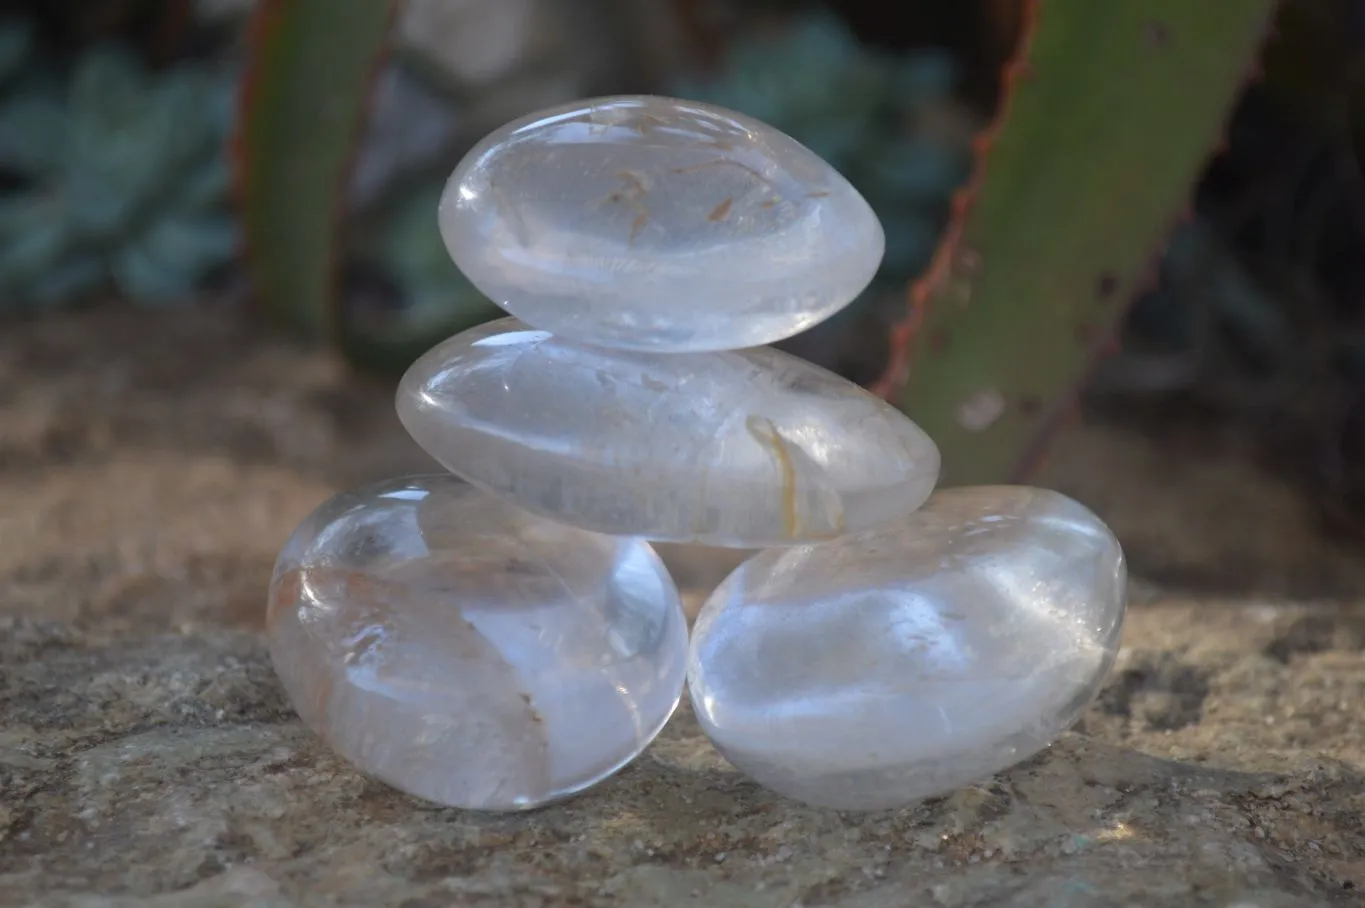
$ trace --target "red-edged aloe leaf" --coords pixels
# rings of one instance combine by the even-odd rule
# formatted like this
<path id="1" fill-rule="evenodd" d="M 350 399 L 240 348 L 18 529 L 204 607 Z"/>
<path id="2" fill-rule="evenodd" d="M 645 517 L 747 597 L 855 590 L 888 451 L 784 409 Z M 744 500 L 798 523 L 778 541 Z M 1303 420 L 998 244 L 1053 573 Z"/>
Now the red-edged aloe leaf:
<path id="1" fill-rule="evenodd" d="M 1007 68 L 1005 96 L 996 123 L 978 139 L 975 176 L 956 199 L 954 219 L 927 275 L 912 287 L 910 317 L 895 331 L 891 366 L 876 388 L 914 418 L 942 447 L 945 484 L 959 485 L 1024 479 L 1050 429 L 1071 406 L 1076 390 L 1112 339 L 1115 326 L 1173 224 L 1186 209 L 1200 170 L 1222 140 L 1226 117 L 1248 76 L 1275 5 L 1274 0 L 1026 0 L 1020 52 Z"/>
<path id="2" fill-rule="evenodd" d="M 374 71 L 383 53 L 398 4 L 395 0 L 261 0 L 252 16 L 248 75 L 242 91 L 235 155 L 249 269 L 262 307 L 275 322 L 311 338 L 336 337 L 337 267 L 342 248 L 340 233 L 351 161 L 364 119 Z"/>

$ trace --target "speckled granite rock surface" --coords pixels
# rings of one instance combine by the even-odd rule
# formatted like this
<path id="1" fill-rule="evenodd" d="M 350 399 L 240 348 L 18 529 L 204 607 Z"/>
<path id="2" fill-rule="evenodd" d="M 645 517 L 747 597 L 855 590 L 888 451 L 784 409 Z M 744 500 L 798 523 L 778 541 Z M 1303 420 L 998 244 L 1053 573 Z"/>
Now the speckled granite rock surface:
<path id="1" fill-rule="evenodd" d="M 1118 668 L 1097 706 L 1051 752 L 979 786 L 910 810 L 868 815 L 839 814 L 786 803 L 741 779 L 718 759 L 685 709 L 641 761 L 602 788 L 557 807 L 518 817 L 482 818 L 425 806 L 351 772 L 296 722 L 272 674 L 258 630 L 273 552 L 299 518 L 337 487 L 429 465 L 397 428 L 386 389 L 347 380 L 333 361 L 255 337 L 228 317 L 204 311 L 176 316 L 85 315 L 5 330 L 0 354 L 0 906 L 611 905 L 790 906 L 1292 906 L 1365 904 L 1365 568 L 1312 535 L 1294 496 L 1218 449 L 1203 450 L 1188 471 L 1175 473 L 1162 450 L 1111 428 L 1072 432 L 1059 447 L 1052 476 L 1108 518 L 1129 546 L 1136 572 L 1171 582 L 1138 584 Z M 700 589 L 720 576 L 724 556 L 669 550 L 681 580 Z M 1363 591 L 1355 599 L 1303 599 L 1330 589 Z M 1192 595 L 1187 581 L 1236 593 Z"/>

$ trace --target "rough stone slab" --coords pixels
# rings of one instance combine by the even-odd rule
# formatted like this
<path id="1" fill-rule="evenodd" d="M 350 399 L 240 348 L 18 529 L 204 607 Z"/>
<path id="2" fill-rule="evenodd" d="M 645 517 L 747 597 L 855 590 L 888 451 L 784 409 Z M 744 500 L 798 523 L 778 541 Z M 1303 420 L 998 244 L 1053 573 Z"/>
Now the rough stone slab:
<path id="1" fill-rule="evenodd" d="M 1133 545 L 1135 571 L 1174 564 L 1214 577 L 1228 552 L 1259 553 L 1229 569 L 1236 595 L 1196 595 L 1139 584 L 1118 666 L 1100 701 L 1052 751 L 982 784 L 910 810 L 862 815 L 815 810 L 778 799 L 744 780 L 718 758 L 685 708 L 646 756 L 614 780 L 573 801 L 524 816 L 482 817 L 427 806 L 350 771 L 296 722 L 276 682 L 257 629 L 273 551 L 298 519 L 335 488 L 428 464 L 397 428 L 386 389 L 351 380 L 335 362 L 256 337 L 229 318 L 203 313 L 138 319 L 97 314 L 28 325 L 0 339 L 0 722 L 0 906 L 330 906 L 523 905 L 898 908 L 902 906 L 1357 906 L 1365 883 L 1365 600 L 1293 601 L 1283 592 L 1304 577 L 1350 577 L 1352 559 L 1309 537 L 1280 487 L 1248 469 L 1199 467 L 1198 475 L 1222 477 L 1204 499 L 1145 441 L 1107 428 L 1068 437 L 1056 457 L 1067 491 L 1096 506 Z M 670 551 L 680 578 L 701 588 L 726 566 L 702 553 Z"/>
<path id="2" fill-rule="evenodd" d="M 1365 778 L 1358 764 L 1365 737 L 1357 720 L 1365 686 L 1359 649 L 1294 650 L 1296 629 L 1334 616 L 1309 607 L 1267 609 L 1236 644 L 1202 642 L 1239 624 L 1222 605 L 1205 602 L 1146 606 L 1135 616 L 1120 672 L 1079 733 L 1069 735 L 1050 753 L 978 786 L 912 810 L 862 816 L 804 808 L 778 799 L 744 780 L 720 760 L 684 711 L 645 757 L 612 782 L 570 803 L 520 817 L 481 817 L 427 806 L 349 771 L 291 717 L 256 633 L 240 631 L 105 637 L 64 624 L 12 618 L 0 625 L 0 708 L 8 718 L 0 747 L 5 809 L 1 816 L 0 893 L 46 895 L 50 904 L 96 904 L 79 895 L 163 896 L 160 904 L 253 904 L 266 895 L 285 904 L 399 904 L 416 897 L 460 903 L 673 905 L 697 895 L 705 905 L 893 906 L 917 897 L 938 905 L 1161 904 L 1249 904 L 1347 904 L 1365 853 Z M 1308 756 L 1297 743 L 1319 727 L 1334 739 Z"/>

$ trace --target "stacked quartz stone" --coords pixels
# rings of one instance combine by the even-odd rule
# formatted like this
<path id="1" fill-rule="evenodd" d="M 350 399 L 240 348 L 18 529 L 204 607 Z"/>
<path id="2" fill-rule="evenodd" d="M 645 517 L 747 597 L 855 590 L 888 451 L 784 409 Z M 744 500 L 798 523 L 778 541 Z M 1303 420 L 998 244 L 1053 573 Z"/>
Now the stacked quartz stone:
<path id="1" fill-rule="evenodd" d="M 497 811 L 533 807 L 580 791 L 632 761 L 665 725 L 687 680 L 698 721 L 724 757 L 763 785 L 813 804 L 861 810 L 901 805 L 975 781 L 1035 753 L 1070 724 L 1097 690 L 1115 654 L 1124 608 L 1124 558 L 1111 532 L 1087 509 L 1053 492 L 1013 486 L 933 491 L 940 468 L 935 443 L 899 411 L 842 378 L 767 346 L 844 308 L 871 281 L 884 251 L 882 227 L 862 197 L 831 167 L 785 134 L 729 110 L 666 98 L 617 96 L 548 110 L 502 127 L 472 150 L 452 175 L 438 216 L 445 243 L 462 272 L 513 316 L 445 340 L 411 367 L 397 395 L 398 414 L 413 438 L 453 474 L 391 481 L 334 498 L 304 522 L 281 554 L 272 585 L 269 622 L 272 657 L 299 714 L 350 761 L 401 789 L 444 804 Z M 710 595 L 689 638 L 679 596 L 650 541 L 761 549 Z"/>

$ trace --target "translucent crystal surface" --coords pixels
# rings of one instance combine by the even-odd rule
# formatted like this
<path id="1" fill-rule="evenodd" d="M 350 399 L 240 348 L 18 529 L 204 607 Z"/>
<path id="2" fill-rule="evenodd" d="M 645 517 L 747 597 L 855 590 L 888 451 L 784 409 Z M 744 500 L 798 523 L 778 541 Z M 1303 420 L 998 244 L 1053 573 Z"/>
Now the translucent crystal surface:
<path id="1" fill-rule="evenodd" d="M 399 789 L 442 804 L 495 811 L 528 808 L 574 793 L 609 775 L 638 755 L 664 725 L 680 697 L 686 660 L 686 621 L 673 583 L 648 543 L 589 534 L 526 514 L 449 476 L 394 480 L 337 496 L 303 521 L 280 555 L 270 589 L 268 629 L 271 658 L 298 714 L 346 759 Z"/>
<path id="2" fill-rule="evenodd" d="M 665 355 L 583 346 L 506 318 L 457 335 L 423 356 L 404 377 L 397 396 L 398 415 L 414 439 L 449 470 L 533 512 L 594 531 L 664 540 L 755 548 L 829 537 L 882 524 L 918 507 L 931 492 L 940 468 L 937 449 L 926 435 L 894 408 L 838 376 L 773 349 Z"/>
<path id="3" fill-rule="evenodd" d="M 457 265 L 482 292 L 527 323 L 573 339 L 624 348 L 673 352 L 738 348 L 765 344 L 792 335 L 830 316 L 851 301 L 872 280 L 884 253 L 883 229 L 865 200 L 828 164 L 785 134 L 740 114 L 704 104 L 657 97 L 631 96 L 580 101 L 523 118 L 495 131 L 469 152 L 450 178 L 438 215 L 444 240 Z"/>
<path id="4" fill-rule="evenodd" d="M 689 691 L 702 727 L 728 760 L 766 787 L 816 805 L 847 809 L 896 807 L 969 784 L 1030 756 L 1071 724 L 1099 688 L 1117 650 L 1125 605 L 1125 565 L 1120 546 L 1103 522 L 1075 501 L 1049 491 L 1014 486 L 941 490 L 923 508 L 882 531 L 819 544 L 760 553 L 737 569 L 708 599 L 694 627 L 689 664 Z"/>

